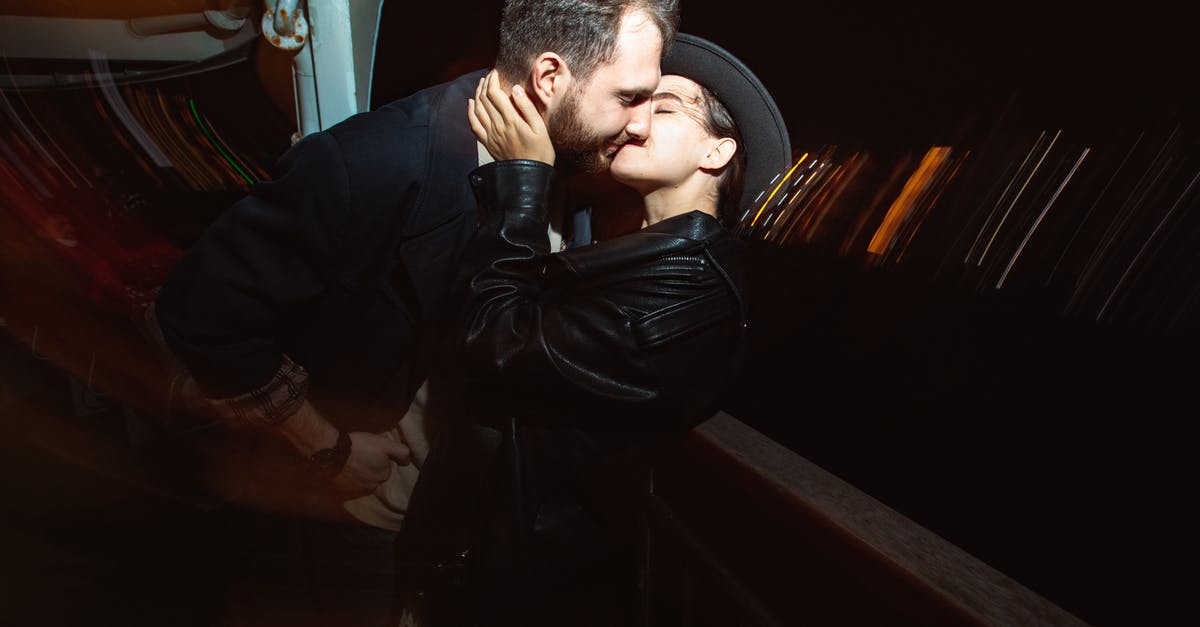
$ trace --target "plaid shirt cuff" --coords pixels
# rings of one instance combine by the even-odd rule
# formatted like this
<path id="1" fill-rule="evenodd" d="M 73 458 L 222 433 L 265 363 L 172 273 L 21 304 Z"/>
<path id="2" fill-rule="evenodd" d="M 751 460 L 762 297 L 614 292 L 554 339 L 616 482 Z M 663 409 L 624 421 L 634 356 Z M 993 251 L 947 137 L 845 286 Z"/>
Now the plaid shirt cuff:
<path id="1" fill-rule="evenodd" d="M 285 420 L 297 412 L 305 401 L 308 388 L 308 374 L 304 368 L 290 359 L 287 355 L 283 355 L 283 363 L 267 385 L 235 397 L 223 399 L 214 399 L 210 401 L 215 409 L 225 417 L 262 426 L 273 426 Z"/>

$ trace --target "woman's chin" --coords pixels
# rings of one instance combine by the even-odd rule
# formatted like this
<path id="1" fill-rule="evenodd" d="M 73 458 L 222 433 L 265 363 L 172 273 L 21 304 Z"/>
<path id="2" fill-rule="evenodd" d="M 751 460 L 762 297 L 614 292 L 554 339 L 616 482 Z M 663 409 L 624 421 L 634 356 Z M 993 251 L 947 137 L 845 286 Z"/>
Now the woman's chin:
<path id="1" fill-rule="evenodd" d="M 629 187 L 638 192 L 641 193 L 645 186 L 645 181 L 637 176 L 632 176 L 626 173 L 622 173 L 615 171 L 610 171 L 611 176 L 614 181 L 622 185 Z"/>
<path id="2" fill-rule="evenodd" d="M 609 172 L 612 178 L 618 182 L 636 188 L 638 182 L 643 178 L 639 176 L 638 170 L 622 158 L 621 153 L 618 153 L 610 165 Z"/>

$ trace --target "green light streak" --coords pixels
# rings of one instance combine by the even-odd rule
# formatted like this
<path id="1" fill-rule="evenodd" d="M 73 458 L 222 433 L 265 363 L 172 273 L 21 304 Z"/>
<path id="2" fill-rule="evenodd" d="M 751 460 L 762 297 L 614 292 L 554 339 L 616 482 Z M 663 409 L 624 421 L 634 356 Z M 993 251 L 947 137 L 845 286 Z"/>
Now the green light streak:
<path id="1" fill-rule="evenodd" d="M 217 149 L 229 164 L 245 179 L 248 184 L 254 184 L 257 180 L 244 170 L 234 157 L 230 154 L 212 134 L 202 120 L 197 110 L 194 99 L 188 97 L 188 103 L 195 120 L 213 147 Z"/>

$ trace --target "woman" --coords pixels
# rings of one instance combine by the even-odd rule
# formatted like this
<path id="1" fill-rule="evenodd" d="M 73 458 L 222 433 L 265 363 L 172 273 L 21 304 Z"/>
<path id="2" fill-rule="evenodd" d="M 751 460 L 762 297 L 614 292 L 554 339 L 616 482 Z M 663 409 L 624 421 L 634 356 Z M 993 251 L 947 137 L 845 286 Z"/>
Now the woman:
<path id="1" fill-rule="evenodd" d="M 750 188 L 756 193 L 765 186 L 764 175 L 780 174 L 788 165 L 787 136 L 771 98 L 735 58 L 709 43 L 682 34 L 664 61 L 664 75 L 653 97 L 649 138 L 625 144 L 612 158 L 611 178 L 639 192 L 645 206 L 641 229 L 629 234 L 552 255 L 545 232 L 555 156 L 543 121 L 529 97 L 517 87 L 508 95 L 484 78 L 467 110 L 474 132 L 495 160 L 470 174 L 483 217 L 464 258 L 466 319 L 461 348 L 473 395 L 488 399 L 487 413 L 520 416 L 524 423 L 577 428 L 590 433 L 679 432 L 711 416 L 739 362 L 747 318 L 743 295 L 741 242 L 725 228 L 750 207 L 743 190 L 748 161 L 737 113 L 751 126 L 761 152 L 754 155 Z M 739 90 L 753 92 L 758 99 L 741 111 L 726 107 L 710 85 L 727 89 L 739 105 L 748 99 Z"/>
<path id="2" fill-rule="evenodd" d="M 475 553 L 467 567 L 477 583 L 469 599 L 441 599 L 446 607 L 471 607 L 479 624 L 575 624 L 575 618 L 588 617 L 588 624 L 630 624 L 634 581 L 637 500 L 644 494 L 647 462 L 663 439 L 682 434 L 714 414 L 742 356 L 748 318 L 743 294 L 741 242 L 719 220 L 738 219 L 755 195 L 790 164 L 788 136 L 772 99 L 749 71 L 727 52 L 704 40 L 681 34 L 663 62 L 664 75 L 652 99 L 649 137 L 626 144 L 612 157 L 611 177 L 639 193 L 644 205 L 642 227 L 632 233 L 552 254 L 547 232 L 555 154 L 542 119 L 530 98 L 517 86 L 508 94 L 487 76 L 467 108 L 473 131 L 495 160 L 469 175 L 481 210 L 479 225 L 465 252 L 459 301 L 465 316 L 451 352 L 462 388 L 455 396 L 466 404 L 466 425 L 482 425 L 497 435 L 491 455 L 447 453 L 436 460 L 442 473 L 462 477 L 472 465 L 487 484 L 480 502 L 464 505 L 460 488 L 436 487 L 433 500 L 453 493 L 458 513 L 440 519 L 469 517 L 483 538 L 459 556 Z M 455 449 L 454 438 L 440 438 L 440 450 Z M 468 435 L 458 440 L 486 441 L 488 436 Z"/>

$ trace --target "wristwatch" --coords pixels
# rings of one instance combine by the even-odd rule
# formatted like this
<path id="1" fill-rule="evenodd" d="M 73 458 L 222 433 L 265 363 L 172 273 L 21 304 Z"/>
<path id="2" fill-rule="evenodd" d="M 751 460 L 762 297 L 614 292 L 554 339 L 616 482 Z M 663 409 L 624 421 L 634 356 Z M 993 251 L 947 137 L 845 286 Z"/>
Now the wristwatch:
<path id="1" fill-rule="evenodd" d="M 340 473 L 347 461 L 351 451 L 351 440 L 348 432 L 339 430 L 337 441 L 332 448 L 321 449 L 313 453 L 306 461 L 307 468 L 318 475 L 326 477 L 332 477 Z"/>

